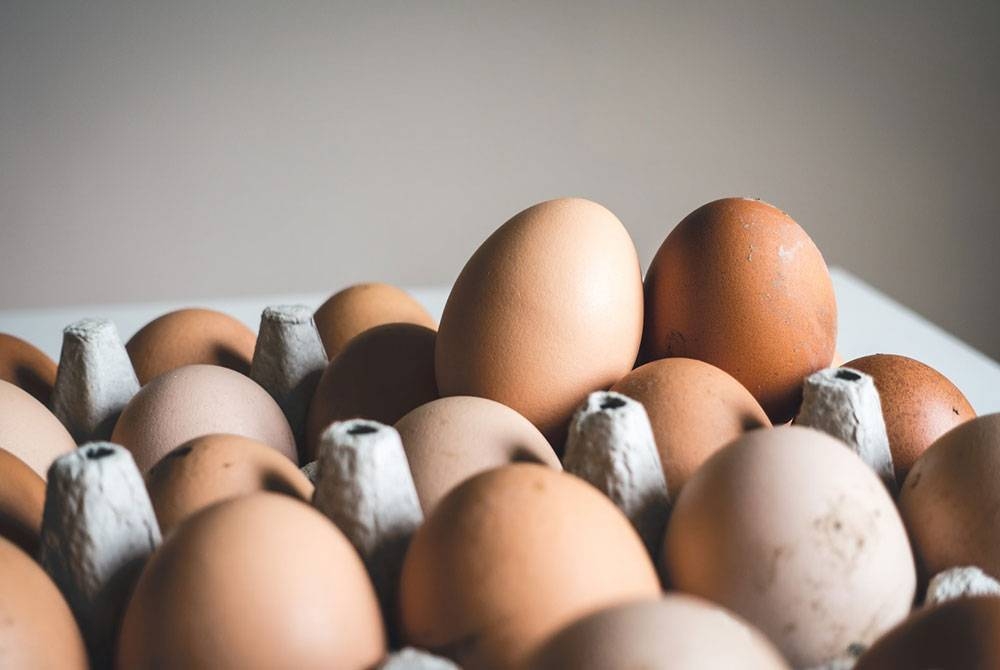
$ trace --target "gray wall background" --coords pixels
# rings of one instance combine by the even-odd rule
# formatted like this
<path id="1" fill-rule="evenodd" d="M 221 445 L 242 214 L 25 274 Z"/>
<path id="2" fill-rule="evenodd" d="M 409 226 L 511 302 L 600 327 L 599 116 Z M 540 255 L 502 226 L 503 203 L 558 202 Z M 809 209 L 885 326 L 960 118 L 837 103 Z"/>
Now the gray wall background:
<path id="1" fill-rule="evenodd" d="M 723 195 L 757 195 L 787 210 L 811 233 L 825 255 L 993 356 L 1000 357 L 1000 311 L 996 302 L 1000 215 L 1000 3 L 988 2 L 353 3 L 307 2 L 0 2 L 0 308 L 329 290 L 366 278 L 413 285 L 449 283 L 484 236 L 522 207 L 559 195 L 582 195 L 606 203 L 630 229 L 645 264 L 674 224 L 696 206 Z"/>

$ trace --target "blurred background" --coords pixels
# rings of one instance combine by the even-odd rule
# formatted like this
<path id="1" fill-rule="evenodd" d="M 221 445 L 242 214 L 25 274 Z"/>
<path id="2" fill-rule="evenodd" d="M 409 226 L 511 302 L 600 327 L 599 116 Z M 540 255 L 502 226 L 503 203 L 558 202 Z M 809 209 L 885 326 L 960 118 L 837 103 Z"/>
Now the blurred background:
<path id="1" fill-rule="evenodd" d="M 511 215 L 537 201 L 564 195 L 582 195 L 606 204 L 629 228 L 645 265 L 672 227 L 699 204 L 727 195 L 758 196 L 786 210 L 812 235 L 829 262 L 847 269 L 992 356 L 1000 359 L 997 261 L 1000 244 L 1000 2 L 558 2 L 432 3 L 33 1 L 0 1 L 0 308 L 329 291 L 369 278 L 410 286 L 450 284 L 476 246 Z"/>

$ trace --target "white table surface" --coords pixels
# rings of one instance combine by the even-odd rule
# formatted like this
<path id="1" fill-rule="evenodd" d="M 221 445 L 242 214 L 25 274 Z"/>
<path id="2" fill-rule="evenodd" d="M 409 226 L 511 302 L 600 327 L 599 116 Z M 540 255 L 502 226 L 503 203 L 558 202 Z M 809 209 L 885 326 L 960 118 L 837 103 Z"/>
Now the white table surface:
<path id="1" fill-rule="evenodd" d="M 832 267 L 831 272 L 838 300 L 839 320 L 838 350 L 846 360 L 873 353 L 894 353 L 909 356 L 932 366 L 950 378 L 965 394 L 979 414 L 1000 412 L 1000 365 L 904 306 L 891 299 L 842 269 Z M 116 323 L 124 341 L 143 325 L 160 314 L 183 307 L 199 306 L 226 312 L 256 330 L 264 306 L 280 304 L 302 304 L 315 308 L 330 294 L 314 293 L 297 295 L 280 295 L 240 298 L 131 304 L 85 305 L 38 309 L 0 310 L 0 331 L 12 334 L 31 342 L 57 360 L 60 351 L 63 327 L 84 317 L 106 317 Z M 444 287 L 418 287 L 408 289 L 436 318 L 440 317 L 449 290 Z"/>

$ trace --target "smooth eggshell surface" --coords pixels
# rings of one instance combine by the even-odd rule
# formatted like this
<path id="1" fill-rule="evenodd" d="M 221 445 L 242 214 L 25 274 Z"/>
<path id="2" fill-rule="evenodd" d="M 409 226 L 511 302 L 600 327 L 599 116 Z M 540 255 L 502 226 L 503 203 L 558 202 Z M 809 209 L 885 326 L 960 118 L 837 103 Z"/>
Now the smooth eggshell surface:
<path id="1" fill-rule="evenodd" d="M 69 608 L 58 589 L 39 565 L 27 554 L 7 540 L 0 538 L 0 622 L 0 663 L 5 668 L 57 668 L 71 670 L 88 668 L 86 649 L 80 632 Z"/>
<path id="2" fill-rule="evenodd" d="M 832 283 L 822 255 L 805 231 L 788 215 L 766 202 L 744 198 L 728 198 L 706 204 L 685 217 L 669 234 L 652 261 L 645 280 L 646 316 L 643 344 L 643 361 L 676 356 L 705 360 L 730 374 L 749 390 L 776 424 L 790 420 L 799 407 L 803 378 L 828 366 L 833 358 L 837 332 L 837 309 Z"/>
<path id="3" fill-rule="evenodd" d="M 902 482 L 917 459 L 936 439 L 954 427 L 974 417 L 976 413 L 961 391 L 944 376 L 929 366 L 908 357 L 888 354 L 876 354 L 849 361 L 844 366 L 872 375 L 880 397 L 897 481 Z"/>
<path id="4" fill-rule="evenodd" d="M 859 659 L 853 670 L 912 670 L 916 668 L 930 668 L 946 670 L 1000 669 L 1000 598 L 994 597 L 958 598 L 917 612 L 879 640 Z"/>
<path id="5" fill-rule="evenodd" d="M 35 555 L 38 546 L 46 488 L 45 481 L 23 461 L 4 449 L 0 449 L 0 535 L 14 543 L 31 555 Z"/>
<path id="6" fill-rule="evenodd" d="M 43 405 L 27 392 L 11 383 L 0 381 L 0 448 L 4 449 L 23 461 L 44 479 L 51 464 L 55 458 L 76 448 L 74 440 L 60 421 Z"/>
<path id="7" fill-rule="evenodd" d="M 493 399 L 515 409 L 540 429 L 552 444 L 562 447 L 569 418 L 590 392 L 608 388 L 632 368 L 640 340 L 643 315 L 641 273 L 634 244 L 619 220 L 603 206 L 587 200 L 568 198 L 541 203 L 521 212 L 495 231 L 468 261 L 454 285 L 444 310 L 436 346 L 437 381 L 442 395 L 471 395 Z"/>
<path id="8" fill-rule="evenodd" d="M 256 341 L 256 334 L 243 323 L 227 314 L 207 309 L 192 308 L 179 310 L 165 314 L 147 324 L 132 336 L 126 346 L 140 384 L 145 384 L 163 373 L 186 365 L 205 364 L 222 366 L 248 375 Z"/>
<path id="9" fill-rule="evenodd" d="M 1000 524 L 996 515 L 1000 507 L 1000 412 L 973 419 L 951 430 L 934 442 L 916 462 L 903 484 L 898 501 L 899 509 L 910 536 L 922 578 L 927 579 L 946 568 L 973 565 L 994 577 L 1000 577 Z"/>
<path id="10" fill-rule="evenodd" d="M 686 484 L 673 509 L 664 541 L 664 568 L 672 585 L 680 590 L 705 597 L 737 613 L 767 634 L 795 668 L 812 666 L 839 656 L 853 643 L 868 644 L 907 615 L 913 602 L 916 583 L 914 564 L 904 526 L 885 487 L 873 471 L 840 441 L 810 428 L 791 426 L 751 431 L 712 456 Z"/>
<path id="11" fill-rule="evenodd" d="M 170 452 L 149 471 L 146 477 L 147 488 L 162 532 L 166 534 L 195 512 L 223 500 L 260 491 L 268 491 L 289 495 L 303 502 L 311 501 L 314 488 L 310 481 L 292 461 L 268 445 L 243 436 L 228 434 L 212 434 L 193 439 Z"/>
<path id="12" fill-rule="evenodd" d="M 519 667 L 546 639 L 568 623 L 601 608 L 636 599 L 657 597 L 661 591 L 657 575 L 640 538 L 624 515 L 597 489 L 573 476 L 542 465 L 521 463 L 489 470 L 466 481 L 448 494 L 419 528 L 406 555 L 400 585 L 402 630 L 406 642 L 453 658 L 463 667 L 484 669 Z"/>
<path id="13" fill-rule="evenodd" d="M 373 327 L 391 323 L 410 323 L 436 330 L 437 324 L 424 307 L 405 291 L 389 284 L 379 283 L 363 283 L 348 287 L 334 294 L 315 311 L 314 319 L 329 358 L 334 359 L 352 338 Z"/>
<path id="14" fill-rule="evenodd" d="M 305 462 L 314 460 L 321 433 L 334 421 L 362 418 L 392 425 L 411 410 L 438 397 L 434 368 L 435 330 L 413 324 L 395 323 L 371 328 L 355 338 L 328 364 L 321 377 L 311 401 L 307 417 Z"/>
<path id="15" fill-rule="evenodd" d="M 429 514 L 452 488 L 481 471 L 515 462 L 535 462 L 561 469 L 559 459 L 542 434 L 526 419 L 509 407 L 488 399 L 469 396 L 453 396 L 428 402 L 410 412 L 394 425 L 401 437 L 424 514 Z"/>
<path id="16" fill-rule="evenodd" d="M 49 406 L 57 370 L 57 364 L 43 352 L 31 344 L 11 335 L 0 333 L 0 379 L 18 386 L 40 401 L 44 405 Z"/>
<path id="17" fill-rule="evenodd" d="M 529 665 L 530 670 L 606 670 L 612 668 L 639 668 L 646 670 L 788 670 L 788 666 L 776 648 L 759 632 L 731 613 L 707 601 L 688 595 L 670 593 L 661 599 L 629 603 L 602 610 L 577 621 L 561 631 L 547 642 Z"/>
<path id="18" fill-rule="evenodd" d="M 163 374 L 141 388 L 124 409 L 115 426 L 111 441 L 130 450 L 140 470 L 145 473 L 170 451 L 191 439 L 212 433 L 229 433 L 246 436 L 267 444 L 297 463 L 295 442 L 290 427 L 281 410 L 268 393 L 246 376 L 222 367 L 211 365 L 190 365 Z"/>
<path id="19" fill-rule="evenodd" d="M 117 662 L 118 668 L 327 668 L 360 669 L 373 667 L 386 652 L 385 633 L 375 594 L 364 567 L 354 548 L 332 523 L 311 507 L 282 494 L 257 493 L 211 506 L 182 523 L 150 558 L 136 586 L 122 623 Z"/>
<path id="20" fill-rule="evenodd" d="M 670 358 L 651 362 L 636 368 L 610 389 L 640 401 L 648 414 L 671 496 L 676 496 L 695 470 L 716 451 L 748 430 L 771 426 L 769 419 L 752 394 L 730 375 L 707 363 L 687 358 Z"/>

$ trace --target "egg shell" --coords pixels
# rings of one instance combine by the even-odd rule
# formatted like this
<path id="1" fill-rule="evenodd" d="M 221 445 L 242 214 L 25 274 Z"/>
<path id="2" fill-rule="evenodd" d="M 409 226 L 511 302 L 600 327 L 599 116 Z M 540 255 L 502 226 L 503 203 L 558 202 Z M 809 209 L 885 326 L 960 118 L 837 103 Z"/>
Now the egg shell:
<path id="1" fill-rule="evenodd" d="M 730 670 L 737 667 L 746 670 L 780 670 L 789 668 L 778 651 L 764 635 L 733 614 L 705 600 L 684 594 L 671 593 L 660 599 L 628 603 L 605 609 L 574 622 L 550 639 L 533 658 L 528 667 L 532 670 L 604 670 L 610 668 L 641 668 L 645 670 Z"/>
<path id="2" fill-rule="evenodd" d="M 267 444 L 297 464 L 294 437 L 282 411 L 268 393 L 247 377 L 231 370 L 213 365 L 191 365 L 175 369 L 161 375 L 141 389 L 124 409 L 115 426 L 111 441 L 126 447 L 131 451 L 140 470 L 145 473 L 171 450 L 194 438 L 215 433 L 230 433 L 245 436 Z"/>
<path id="3" fill-rule="evenodd" d="M 334 421 L 363 418 L 391 425 L 411 410 L 438 397 L 434 368 L 435 330 L 413 324 L 395 323 L 371 328 L 354 338 L 324 370 L 310 404 L 306 427 L 306 452 L 303 462 L 314 460 L 321 432 Z"/>
<path id="4" fill-rule="evenodd" d="M 190 308 L 170 312 L 151 321 L 133 335 L 125 345 L 140 383 L 144 385 L 159 375 L 183 366 L 197 364 L 219 365 L 244 374 L 249 373 L 256 340 L 256 334 L 240 321 L 226 314 L 212 310 L 197 308 Z"/>
<path id="5" fill-rule="evenodd" d="M 445 497 L 415 534 L 405 559 L 400 587 L 401 616 L 404 641 L 454 659 L 463 667 L 488 669 L 518 667 L 550 636 L 571 621 L 599 609 L 626 601 L 659 596 L 660 587 L 655 570 L 639 537 L 623 514 L 592 486 L 571 475 L 537 464 L 520 463 L 493 469 L 466 480 Z"/>
<path id="6" fill-rule="evenodd" d="M 331 296 L 315 312 L 314 319 L 329 358 L 333 359 L 354 337 L 371 328 L 390 323 L 410 323 L 436 330 L 438 325 L 424 307 L 408 293 L 394 286 L 383 283 L 362 283 L 347 287 Z"/>
<path id="7" fill-rule="evenodd" d="M 515 462 L 536 462 L 561 470 L 559 459 L 542 434 L 525 418 L 509 407 L 488 399 L 469 396 L 451 396 L 424 404 L 405 415 L 395 426 L 401 437 L 424 514 L 429 514 L 449 491 L 468 478 L 485 470 Z"/>
<path id="8" fill-rule="evenodd" d="M 0 333 L 0 380 L 14 384 L 26 391 L 46 406 L 50 406 L 51 396 L 56 377 L 57 365 L 50 357 L 33 345 L 12 335 Z"/>
<path id="9" fill-rule="evenodd" d="M 748 430 L 771 426 L 768 417 L 749 391 L 727 373 L 705 362 L 684 358 L 670 358 L 651 362 L 636 368 L 610 389 L 639 401 L 647 411 L 671 496 L 676 496 L 695 470 L 716 451 Z"/>
<path id="10" fill-rule="evenodd" d="M 1000 667 L 1000 597 L 977 597 L 959 599 L 918 611 L 880 639 L 859 658 L 853 670 L 911 670 L 917 668 L 932 668 L 944 670 L 957 670 L 988 669 Z"/>
<path id="11" fill-rule="evenodd" d="M 801 399 L 801 381 L 811 373 L 828 366 L 833 357 L 837 331 L 837 310 L 832 283 L 822 255 L 805 231 L 787 214 L 765 202 L 744 198 L 728 198 L 710 202 L 691 213 L 670 232 L 652 261 L 645 279 L 646 317 L 642 360 L 679 356 L 707 361 L 732 375 L 752 393 L 775 424 L 792 419 Z"/>
<path id="12" fill-rule="evenodd" d="M 751 431 L 713 455 L 687 483 L 676 502 L 664 540 L 664 567 L 674 588 L 713 600 L 737 613 L 767 634 L 794 667 L 810 667 L 838 656 L 853 643 L 867 644 L 906 616 L 912 604 L 916 582 L 914 564 L 903 524 L 887 491 L 875 473 L 841 442 L 810 428 L 791 426 Z"/>
<path id="13" fill-rule="evenodd" d="M 0 657 L 4 668 L 57 668 L 69 670 L 89 668 L 86 649 L 80 632 L 69 608 L 59 591 L 40 566 L 27 554 L 10 541 L 0 538 L 0 622 Z"/>
<path id="14" fill-rule="evenodd" d="M 67 430 L 51 412 L 29 393 L 8 382 L 0 381 L 0 446 L 23 461 L 44 479 L 51 464 L 55 458 L 76 448 L 76 444 Z"/>
<path id="15" fill-rule="evenodd" d="M 135 589 L 122 623 L 117 662 L 119 668 L 171 667 L 176 668 L 371 668 L 386 653 L 384 627 L 373 590 L 361 561 L 347 539 L 315 509 L 288 496 L 271 493 L 257 493 L 212 505 L 183 522 L 150 558 Z"/>
<path id="16" fill-rule="evenodd" d="M 921 574 L 924 580 L 947 568 L 970 565 L 977 566 L 991 576 L 1000 576 L 1000 526 L 997 522 L 996 510 L 1000 509 L 1000 413 L 983 416 L 969 421 L 951 430 L 934 442 L 916 462 L 903 484 L 898 501 L 900 512 L 908 530 Z"/>
<path id="17" fill-rule="evenodd" d="M 456 281 L 444 309 L 436 349 L 437 380 L 442 395 L 472 395 L 493 399 L 515 409 L 540 429 L 552 444 L 562 448 L 570 416 L 591 391 L 607 389 L 632 368 L 640 340 L 643 316 L 641 273 L 634 244 L 619 220 L 603 206 L 585 199 L 567 198 L 544 202 L 522 211 L 496 230 L 470 258 Z"/>
<path id="18" fill-rule="evenodd" d="M 902 482 L 917 459 L 936 439 L 954 427 L 975 417 L 975 411 L 960 390 L 938 371 L 912 358 L 889 354 L 875 354 L 850 361 L 844 365 L 872 376 L 880 397 L 897 481 Z"/>
<path id="19" fill-rule="evenodd" d="M 171 451 L 146 474 L 146 485 L 162 532 L 166 534 L 197 511 L 223 500 L 260 491 L 268 491 L 289 495 L 303 502 L 311 502 L 314 486 L 292 461 L 268 445 L 246 437 L 230 434 L 212 434 L 193 439 Z"/>
<path id="20" fill-rule="evenodd" d="M 23 461 L 4 449 L 0 449 L 0 536 L 16 544 L 32 556 L 37 552 L 44 504 L 46 486 L 44 480 Z"/>

